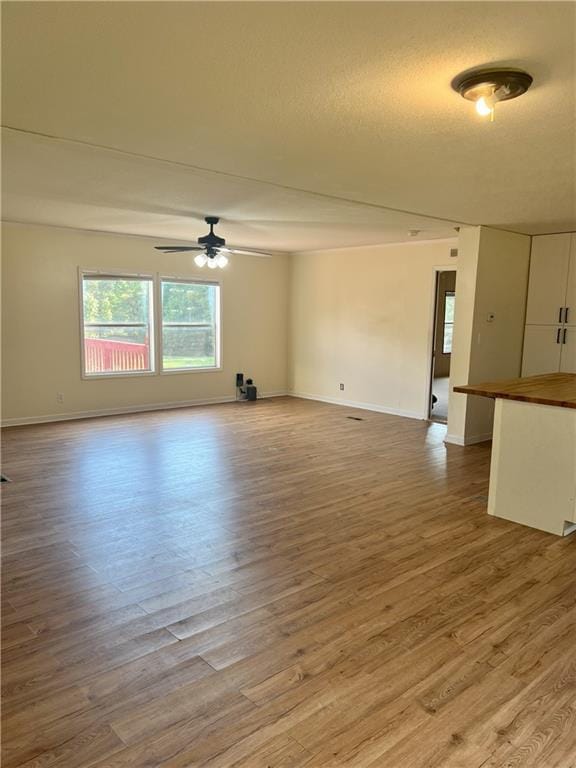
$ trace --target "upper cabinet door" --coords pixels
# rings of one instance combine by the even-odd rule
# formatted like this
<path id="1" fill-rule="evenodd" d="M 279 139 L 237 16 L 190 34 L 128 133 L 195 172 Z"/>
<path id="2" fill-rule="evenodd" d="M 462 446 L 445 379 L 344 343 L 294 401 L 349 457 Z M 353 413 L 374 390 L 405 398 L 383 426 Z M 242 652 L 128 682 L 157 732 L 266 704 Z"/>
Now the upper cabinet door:
<path id="1" fill-rule="evenodd" d="M 567 311 L 567 318 L 564 320 L 571 326 L 576 326 L 576 234 L 571 234 L 571 245 L 569 265 L 568 276 L 568 283 L 565 304 Z"/>
<path id="2" fill-rule="evenodd" d="M 556 324 L 563 322 L 564 306 L 570 306 L 566 302 L 566 289 L 570 256 L 571 234 L 533 236 L 531 255 L 526 324 Z"/>

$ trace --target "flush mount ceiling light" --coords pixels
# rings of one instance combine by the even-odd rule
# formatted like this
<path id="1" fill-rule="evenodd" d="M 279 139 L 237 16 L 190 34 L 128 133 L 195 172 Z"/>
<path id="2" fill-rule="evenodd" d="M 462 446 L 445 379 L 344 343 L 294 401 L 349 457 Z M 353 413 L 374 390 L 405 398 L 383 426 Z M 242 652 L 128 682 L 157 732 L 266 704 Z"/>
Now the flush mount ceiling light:
<path id="1" fill-rule="evenodd" d="M 513 99 L 525 93 L 533 82 L 532 76 L 525 71 L 510 69 L 484 69 L 462 73 L 453 80 L 452 87 L 464 98 L 475 102 L 477 112 L 480 116 L 487 117 L 493 122 L 496 102 Z"/>

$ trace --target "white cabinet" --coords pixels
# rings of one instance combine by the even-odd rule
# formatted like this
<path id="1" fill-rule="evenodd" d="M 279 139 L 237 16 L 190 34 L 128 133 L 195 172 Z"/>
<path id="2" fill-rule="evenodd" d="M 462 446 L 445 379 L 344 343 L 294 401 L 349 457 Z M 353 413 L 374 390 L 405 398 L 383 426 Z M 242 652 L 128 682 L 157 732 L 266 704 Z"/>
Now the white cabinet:
<path id="1" fill-rule="evenodd" d="M 567 373 L 576 373 L 576 326 L 565 326 L 562 332 L 561 359 L 560 362 L 560 371 Z"/>
<path id="2" fill-rule="evenodd" d="M 568 325 L 576 326 L 576 233 L 571 236 L 571 247 L 569 264 L 567 288 L 565 301 L 566 313 L 564 320 Z"/>
<path id="3" fill-rule="evenodd" d="M 571 235 L 562 235 L 539 236 L 534 237 L 532 242 L 526 323 L 530 325 L 538 325 L 562 323 L 564 311 L 570 258 Z"/>
<path id="4" fill-rule="evenodd" d="M 556 372 L 560 371 L 562 345 L 561 343 L 562 327 L 542 325 L 532 325 L 525 328 L 522 377 Z"/>
<path id="5" fill-rule="evenodd" d="M 530 272 L 523 355 L 522 376 L 528 376 L 561 371 L 576 373 L 576 233 L 567 234 L 535 236 L 532 241 Z"/>

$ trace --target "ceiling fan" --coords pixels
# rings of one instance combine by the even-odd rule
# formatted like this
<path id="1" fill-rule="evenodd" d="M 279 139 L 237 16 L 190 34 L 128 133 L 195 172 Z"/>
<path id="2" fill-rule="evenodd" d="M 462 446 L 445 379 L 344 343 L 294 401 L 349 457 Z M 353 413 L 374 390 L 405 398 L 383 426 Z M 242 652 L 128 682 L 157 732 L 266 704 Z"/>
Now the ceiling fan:
<path id="1" fill-rule="evenodd" d="M 215 225 L 219 223 L 219 217 L 213 216 L 208 216 L 204 219 L 210 227 L 210 232 L 206 235 L 198 238 L 198 245 L 192 246 L 156 246 L 155 248 L 166 253 L 174 253 L 199 251 L 194 260 L 197 266 L 202 267 L 206 265 L 212 269 L 225 267 L 228 262 L 227 254 L 241 254 L 252 255 L 262 257 L 271 257 L 270 253 L 253 249 L 236 248 L 226 247 L 226 243 L 225 239 L 216 235 L 213 230 Z"/>

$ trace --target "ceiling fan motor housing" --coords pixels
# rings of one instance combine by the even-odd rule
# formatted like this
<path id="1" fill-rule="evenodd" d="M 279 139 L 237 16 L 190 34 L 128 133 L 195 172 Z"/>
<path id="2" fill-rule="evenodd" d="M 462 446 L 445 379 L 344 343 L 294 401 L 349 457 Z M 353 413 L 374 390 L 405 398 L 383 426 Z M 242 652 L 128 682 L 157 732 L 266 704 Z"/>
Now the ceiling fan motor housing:
<path id="1" fill-rule="evenodd" d="M 219 221 L 219 217 L 209 216 L 205 218 L 206 223 L 210 225 L 210 232 L 206 235 L 198 238 L 198 243 L 210 249 L 212 249 L 225 246 L 225 239 L 218 236 L 213 232 L 213 228 Z"/>

